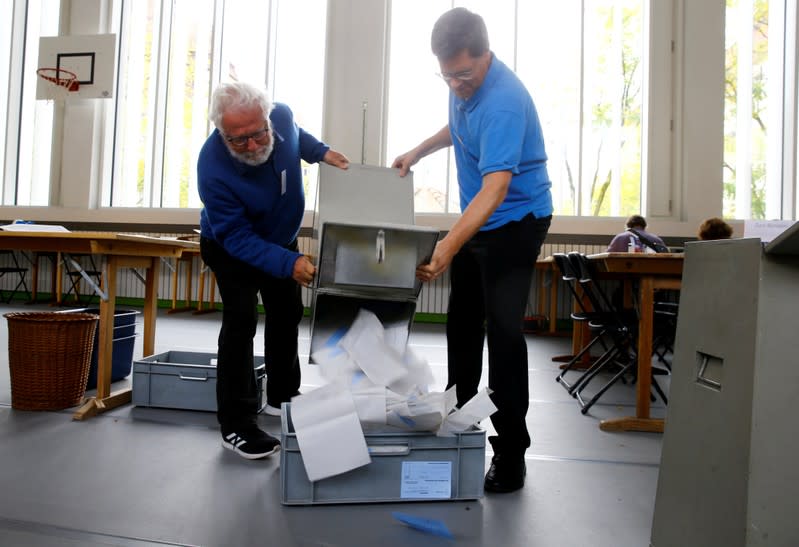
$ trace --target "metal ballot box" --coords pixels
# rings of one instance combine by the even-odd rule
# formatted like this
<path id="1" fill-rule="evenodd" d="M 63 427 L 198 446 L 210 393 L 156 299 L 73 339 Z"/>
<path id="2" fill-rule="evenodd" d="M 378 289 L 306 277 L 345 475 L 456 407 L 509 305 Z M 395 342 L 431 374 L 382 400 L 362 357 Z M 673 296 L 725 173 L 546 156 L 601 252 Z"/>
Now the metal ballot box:
<path id="1" fill-rule="evenodd" d="M 311 355 L 328 343 L 333 343 L 347 331 L 360 309 L 370 310 L 379 318 L 385 328 L 402 327 L 409 333 L 416 307 L 416 300 L 421 289 L 421 282 L 415 278 L 416 266 L 430 259 L 439 236 L 437 229 L 408 225 L 378 224 L 357 224 L 326 222 L 323 228 L 312 306 L 311 341 Z"/>

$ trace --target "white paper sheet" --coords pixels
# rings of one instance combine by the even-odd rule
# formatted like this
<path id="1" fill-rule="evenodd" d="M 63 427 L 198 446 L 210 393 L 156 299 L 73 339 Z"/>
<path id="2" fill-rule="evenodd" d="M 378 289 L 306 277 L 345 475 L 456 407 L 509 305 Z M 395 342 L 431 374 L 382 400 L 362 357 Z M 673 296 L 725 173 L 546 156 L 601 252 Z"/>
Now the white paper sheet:
<path id="1" fill-rule="evenodd" d="M 449 415 L 445 418 L 437 432 L 437 436 L 452 436 L 454 433 L 463 431 L 485 419 L 498 410 L 489 397 L 490 392 L 487 387 L 480 391 L 459 409 Z"/>
<path id="2" fill-rule="evenodd" d="M 346 386 L 336 383 L 331 383 L 304 394 L 294 397 L 291 403 L 291 416 L 306 472 L 310 481 L 316 481 L 355 469 L 371 462 L 368 449 L 358 416 L 352 394 Z"/>

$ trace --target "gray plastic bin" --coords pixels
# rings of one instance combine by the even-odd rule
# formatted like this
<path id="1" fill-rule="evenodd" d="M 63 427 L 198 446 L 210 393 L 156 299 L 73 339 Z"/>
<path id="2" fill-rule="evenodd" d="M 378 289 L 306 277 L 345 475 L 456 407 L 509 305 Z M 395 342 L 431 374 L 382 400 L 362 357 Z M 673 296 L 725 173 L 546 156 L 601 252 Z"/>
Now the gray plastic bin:
<path id="1" fill-rule="evenodd" d="M 216 412 L 217 408 L 216 395 L 217 370 L 215 365 L 216 353 L 209 353 L 178 351 L 168 351 L 138 360 L 133 362 L 132 403 L 137 406 L 208 411 Z M 254 356 L 254 367 L 259 395 L 259 412 L 265 405 L 265 368 L 263 356 Z"/>
<path id="2" fill-rule="evenodd" d="M 453 437 L 437 437 L 434 433 L 393 430 L 364 430 L 371 457 L 371 463 L 343 474 L 312 482 L 308 479 L 291 419 L 290 402 L 282 405 L 281 449 L 280 454 L 281 486 L 281 503 L 288 505 L 463 500 L 473 500 L 483 497 L 485 461 L 485 430 L 476 427 Z M 414 466 L 435 466 L 446 473 L 436 472 L 430 493 L 417 479 L 411 487 Z"/>

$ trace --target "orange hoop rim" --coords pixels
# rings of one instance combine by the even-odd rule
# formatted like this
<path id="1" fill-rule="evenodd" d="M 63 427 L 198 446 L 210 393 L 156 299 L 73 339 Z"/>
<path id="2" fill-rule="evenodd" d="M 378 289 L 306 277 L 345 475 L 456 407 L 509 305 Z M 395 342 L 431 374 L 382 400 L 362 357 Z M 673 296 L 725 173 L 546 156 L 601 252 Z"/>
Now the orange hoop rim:
<path id="1" fill-rule="evenodd" d="M 69 70 L 61 68 L 45 67 L 37 68 L 37 74 L 42 78 L 66 89 L 67 91 L 72 92 L 78 91 L 80 86 L 75 73 Z M 47 73 L 53 73 L 56 75 L 51 75 Z"/>

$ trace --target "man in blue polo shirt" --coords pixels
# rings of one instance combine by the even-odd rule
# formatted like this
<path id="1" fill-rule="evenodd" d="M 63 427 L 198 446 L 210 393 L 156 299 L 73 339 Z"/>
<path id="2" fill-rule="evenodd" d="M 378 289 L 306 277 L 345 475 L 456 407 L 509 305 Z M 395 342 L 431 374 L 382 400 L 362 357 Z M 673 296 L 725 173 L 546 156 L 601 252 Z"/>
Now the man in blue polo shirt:
<path id="1" fill-rule="evenodd" d="M 222 83 L 212 95 L 209 117 L 216 127 L 203 146 L 198 158 L 198 191 L 204 206 L 201 212 L 201 257 L 215 274 L 223 306 L 222 324 L 218 340 L 217 379 L 217 415 L 225 447 L 249 459 L 263 458 L 279 450 L 279 441 L 258 428 L 255 421 L 258 405 L 253 363 L 253 341 L 258 321 L 257 305 L 259 292 L 265 309 L 264 350 L 267 380 L 267 414 L 279 415 L 281 404 L 297 394 L 300 384 L 300 369 L 298 357 L 298 326 L 303 314 L 300 287 L 310 285 L 316 270 L 312 262 L 298 251 L 297 239 L 305 208 L 305 200 L 300 159 L 313 164 L 321 161 L 345 169 L 349 166 L 347 158 L 302 129 L 294 121 L 292 111 L 284 104 L 272 104 L 264 91 L 245 83 Z"/>
<path id="2" fill-rule="evenodd" d="M 437 246 L 428 264 L 418 267 L 417 278 L 430 282 L 450 270 L 450 294 L 447 323 L 448 357 L 448 387 L 455 385 L 459 406 L 475 395 L 481 378 L 483 345 L 487 335 L 491 396 L 498 409 L 491 419 L 497 434 L 489 438 L 495 453 L 484 481 L 486 492 L 510 492 L 523 487 L 526 473 L 524 454 L 531 441 L 525 422 L 529 403 L 526 341 L 521 328 L 536 260 L 550 225 L 553 208 L 541 125 L 531 97 L 517 76 L 490 51 L 485 23 L 480 16 L 460 7 L 444 13 L 433 27 L 431 44 L 441 69 L 441 76 L 450 88 L 448 125 L 413 149 L 395 159 L 393 166 L 399 168 L 401 177 L 422 158 L 442 148 L 454 145 L 462 214 Z"/>

